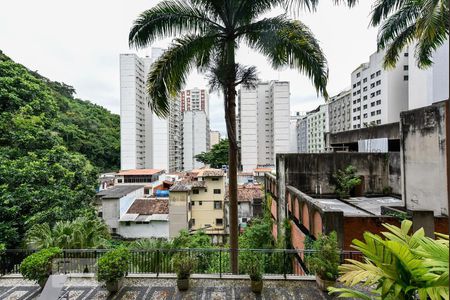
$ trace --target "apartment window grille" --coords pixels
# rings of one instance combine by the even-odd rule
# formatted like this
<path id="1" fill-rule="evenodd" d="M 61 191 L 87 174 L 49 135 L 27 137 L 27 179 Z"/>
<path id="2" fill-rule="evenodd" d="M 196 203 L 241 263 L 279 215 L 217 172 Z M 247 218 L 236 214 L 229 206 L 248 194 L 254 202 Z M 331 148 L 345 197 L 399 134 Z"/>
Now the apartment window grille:
<path id="1" fill-rule="evenodd" d="M 222 209 L 222 202 L 220 201 L 214 201 L 214 209 Z"/>
<path id="2" fill-rule="evenodd" d="M 221 194 L 221 189 L 214 189 L 213 192 L 215 194 Z"/>

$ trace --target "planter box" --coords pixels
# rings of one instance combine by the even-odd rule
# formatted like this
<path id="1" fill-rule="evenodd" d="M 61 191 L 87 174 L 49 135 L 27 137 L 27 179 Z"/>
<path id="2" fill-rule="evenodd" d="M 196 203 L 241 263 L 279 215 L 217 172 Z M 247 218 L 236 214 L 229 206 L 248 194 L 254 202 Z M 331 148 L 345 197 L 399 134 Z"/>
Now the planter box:
<path id="1" fill-rule="evenodd" d="M 180 291 L 185 291 L 189 289 L 189 278 L 185 278 L 187 279 L 177 279 L 177 286 Z"/>
<path id="2" fill-rule="evenodd" d="M 261 293 L 263 286 L 263 281 L 261 280 L 257 281 L 251 280 L 251 288 L 252 292 L 257 293 Z"/>
<path id="3" fill-rule="evenodd" d="M 121 279 L 116 281 L 106 282 L 106 289 L 111 293 L 115 293 L 119 291 L 123 285 L 123 278 Z"/>

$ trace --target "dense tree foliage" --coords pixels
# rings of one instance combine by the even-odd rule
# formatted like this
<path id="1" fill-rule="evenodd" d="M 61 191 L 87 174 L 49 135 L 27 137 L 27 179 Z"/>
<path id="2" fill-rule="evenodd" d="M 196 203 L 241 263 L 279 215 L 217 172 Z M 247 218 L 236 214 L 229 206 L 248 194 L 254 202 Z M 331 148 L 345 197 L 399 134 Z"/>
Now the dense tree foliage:
<path id="1" fill-rule="evenodd" d="M 214 145 L 209 152 L 203 152 L 195 156 L 195 159 L 200 162 L 210 165 L 213 168 L 220 168 L 224 165 L 227 165 L 228 163 L 229 144 L 227 139 L 222 139 L 219 143 Z"/>
<path id="2" fill-rule="evenodd" d="M 5 243 L 8 248 L 21 246 L 26 231 L 35 225 L 47 222 L 51 228 L 57 221 L 69 221 L 81 216 L 94 217 L 91 201 L 95 193 L 98 171 L 118 168 L 119 158 L 119 118 L 99 106 L 73 98 L 74 89 L 64 84 L 52 82 L 16 63 L 0 52 L 0 243 Z"/>

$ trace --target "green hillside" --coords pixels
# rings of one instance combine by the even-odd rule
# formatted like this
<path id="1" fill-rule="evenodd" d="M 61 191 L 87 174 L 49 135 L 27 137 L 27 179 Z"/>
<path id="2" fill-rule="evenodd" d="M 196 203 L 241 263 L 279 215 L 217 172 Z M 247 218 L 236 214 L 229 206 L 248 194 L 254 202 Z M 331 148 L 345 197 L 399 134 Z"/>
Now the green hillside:
<path id="1" fill-rule="evenodd" d="M 18 246 L 22 243 L 25 231 L 37 223 L 71 220 L 79 216 L 93 216 L 92 202 L 97 184 L 98 173 L 102 171 L 117 170 L 119 166 L 119 117 L 99 106 L 86 101 L 73 98 L 74 89 L 67 85 L 52 81 L 14 62 L 0 51 L 0 243 L 6 243 L 7 247 Z"/>

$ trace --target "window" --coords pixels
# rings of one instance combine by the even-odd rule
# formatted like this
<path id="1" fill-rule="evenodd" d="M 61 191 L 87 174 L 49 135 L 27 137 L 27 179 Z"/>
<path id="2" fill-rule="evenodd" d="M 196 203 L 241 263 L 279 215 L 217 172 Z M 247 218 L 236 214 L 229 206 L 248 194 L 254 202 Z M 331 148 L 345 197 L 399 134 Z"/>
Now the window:
<path id="1" fill-rule="evenodd" d="M 213 192 L 215 194 L 221 194 L 221 189 L 214 189 Z"/>
<path id="2" fill-rule="evenodd" d="M 381 124 L 381 120 L 377 120 L 376 122 L 377 124 Z"/>
<path id="3" fill-rule="evenodd" d="M 377 90 L 379 91 L 376 91 L 376 95 L 380 95 L 381 94 L 381 90 Z"/>
<path id="4" fill-rule="evenodd" d="M 408 51 L 407 53 L 406 51 L 404 54 L 404 57 L 408 57 L 409 55 Z"/>
<path id="5" fill-rule="evenodd" d="M 371 74 L 370 78 L 373 79 L 375 76 L 375 74 Z"/>
<path id="6" fill-rule="evenodd" d="M 214 178 L 213 176 L 212 181 L 219 181 L 219 178 L 215 177 Z"/>
<path id="7" fill-rule="evenodd" d="M 375 111 L 372 111 L 371 114 L 371 116 L 375 116 Z"/>
<path id="8" fill-rule="evenodd" d="M 409 78 L 408 75 L 406 75 L 403 77 L 404 81 L 408 81 Z"/>
<path id="9" fill-rule="evenodd" d="M 122 179 L 118 179 L 118 183 L 122 183 Z"/>
<path id="10" fill-rule="evenodd" d="M 199 190 L 198 189 L 194 189 L 193 192 L 193 194 L 199 194 Z"/>
<path id="11" fill-rule="evenodd" d="M 377 102 L 371 102 L 371 107 L 374 107 L 376 103 Z"/>
<path id="12" fill-rule="evenodd" d="M 377 115 L 381 114 L 381 110 L 377 110 L 376 113 Z"/>
<path id="13" fill-rule="evenodd" d="M 191 219 L 191 226 L 195 226 L 195 219 Z"/>
<path id="14" fill-rule="evenodd" d="M 195 206 L 195 201 L 190 202 L 192 203 L 192 206 Z"/>
<path id="15" fill-rule="evenodd" d="M 125 226 L 131 226 L 131 222 L 130 221 L 126 221 L 128 222 L 125 222 Z"/>
<path id="16" fill-rule="evenodd" d="M 223 225 L 223 219 L 222 218 L 218 218 L 217 220 L 216 218 L 216 225 L 221 226 Z"/>
<path id="17" fill-rule="evenodd" d="M 363 107 L 363 109 L 367 109 L 367 105 L 366 103 Z"/>
<path id="18" fill-rule="evenodd" d="M 409 69 L 408 65 L 404 65 L 403 68 L 404 71 L 407 71 Z"/>
<path id="19" fill-rule="evenodd" d="M 353 84 L 353 88 L 356 88 L 356 84 Z"/>
<path id="20" fill-rule="evenodd" d="M 214 201 L 214 209 L 222 209 L 222 202 L 220 201 Z"/>
<path id="21" fill-rule="evenodd" d="M 364 113 L 363 118 L 367 118 L 368 116 L 368 114 L 366 113 Z"/>
<path id="22" fill-rule="evenodd" d="M 364 78 L 363 81 L 363 83 L 366 83 L 367 82 L 367 78 Z"/>
<path id="23" fill-rule="evenodd" d="M 102 218 L 103 214 L 100 210 L 98 213 L 98 217 L 101 218 Z"/>
<path id="24" fill-rule="evenodd" d="M 363 100 L 367 100 L 367 95 L 363 97 Z"/>
<path id="25" fill-rule="evenodd" d="M 202 206 L 202 201 L 199 201 L 199 205 Z"/>
<path id="26" fill-rule="evenodd" d="M 377 86 L 381 84 L 381 80 L 378 80 L 376 83 Z"/>
<path id="27" fill-rule="evenodd" d="M 381 71 L 380 70 L 376 72 L 376 76 L 380 76 L 381 75 Z"/>
<path id="28" fill-rule="evenodd" d="M 370 96 L 372 99 L 375 95 L 375 93 L 371 93 Z"/>
<path id="29" fill-rule="evenodd" d="M 367 87 L 364 87 L 363 90 L 363 92 L 367 91 Z"/>
<path id="30" fill-rule="evenodd" d="M 373 83 L 370 85 L 370 89 L 371 88 L 375 87 L 375 83 Z"/>
<path id="31" fill-rule="evenodd" d="M 360 77 L 360 73 L 357 73 L 356 76 L 358 79 Z"/>
<path id="32" fill-rule="evenodd" d="M 380 105 L 381 104 L 381 100 L 377 100 L 376 103 L 376 105 Z"/>

